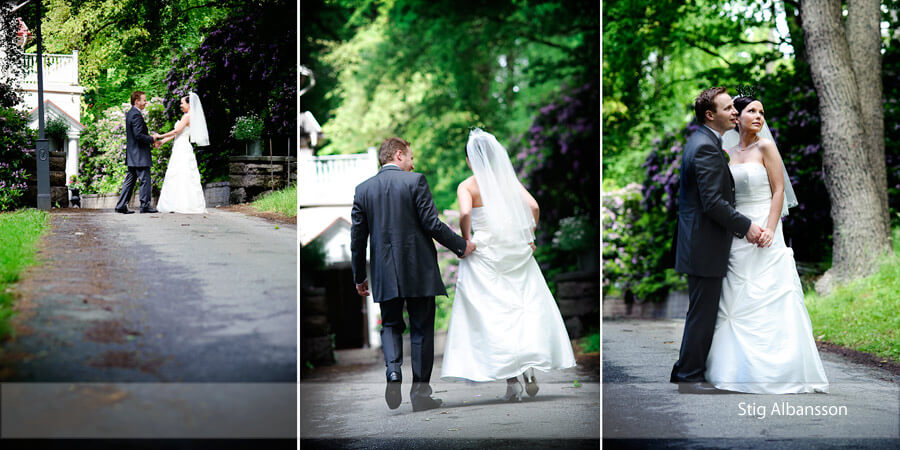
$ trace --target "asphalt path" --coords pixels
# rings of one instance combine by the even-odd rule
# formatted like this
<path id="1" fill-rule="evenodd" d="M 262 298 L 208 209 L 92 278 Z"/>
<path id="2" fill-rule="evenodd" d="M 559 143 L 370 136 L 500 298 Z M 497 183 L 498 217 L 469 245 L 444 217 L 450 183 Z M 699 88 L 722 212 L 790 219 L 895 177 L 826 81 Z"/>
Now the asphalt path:
<path id="1" fill-rule="evenodd" d="M 522 402 L 510 403 L 501 399 L 507 386 L 504 381 L 484 383 L 452 382 L 440 381 L 443 341 L 439 335 L 436 341 L 436 355 L 432 378 L 433 397 L 443 399 L 443 406 L 433 410 L 413 412 L 409 399 L 411 372 L 409 361 L 409 336 L 405 340 L 402 393 L 403 401 L 398 409 L 389 410 L 384 399 L 385 381 L 385 366 L 380 352 L 373 351 L 361 357 L 338 351 L 338 366 L 318 369 L 314 377 L 302 378 L 300 386 L 300 432 L 302 448 L 426 448 L 449 449 L 492 448 L 539 448 L 543 449 L 598 448 L 600 436 L 600 392 L 599 373 L 582 367 L 546 372 L 534 371 L 540 390 L 533 399 L 525 394 Z"/>
<path id="2" fill-rule="evenodd" d="M 605 320 L 603 326 L 603 437 L 608 445 L 650 448 L 896 448 L 900 443 L 900 380 L 890 372 L 853 363 L 835 354 L 819 351 L 830 384 L 828 394 L 761 395 L 736 393 L 721 395 L 679 394 L 676 385 L 668 382 L 672 364 L 677 360 L 684 320 Z M 818 407 L 819 414 L 804 414 L 798 410 L 809 411 L 806 406 Z"/>
<path id="3" fill-rule="evenodd" d="M 28 270 L 16 288 L 19 295 L 15 325 L 17 337 L 4 345 L 2 354 L 3 412 L 16 409 L 17 415 L 3 414 L 3 436 L 51 437 L 287 437 L 296 435 L 297 251 L 296 226 L 210 208 L 208 214 L 116 214 L 111 211 L 65 210 L 51 213 L 51 231 L 42 242 L 39 256 L 41 264 Z M 22 407 L 43 401 L 72 403 L 74 410 L 64 418 L 56 418 L 51 433 L 30 424 L 47 420 L 46 410 Z M 84 427 L 85 417 L 118 426 L 105 428 Z M 252 423 L 252 418 L 265 418 L 272 427 Z"/>

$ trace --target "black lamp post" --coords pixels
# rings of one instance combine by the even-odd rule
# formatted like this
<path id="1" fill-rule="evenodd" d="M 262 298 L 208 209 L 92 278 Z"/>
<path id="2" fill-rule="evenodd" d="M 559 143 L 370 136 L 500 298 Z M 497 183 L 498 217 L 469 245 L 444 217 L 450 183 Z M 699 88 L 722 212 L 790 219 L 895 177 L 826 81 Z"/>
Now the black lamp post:
<path id="1" fill-rule="evenodd" d="M 43 69 L 41 26 L 42 16 L 42 0 L 36 0 L 37 14 L 36 36 L 37 48 L 36 62 L 37 66 L 37 74 L 38 114 L 39 132 L 36 147 L 37 193 L 37 209 L 48 211 L 51 206 L 50 191 L 49 168 L 49 143 L 45 133 L 43 87 Z"/>

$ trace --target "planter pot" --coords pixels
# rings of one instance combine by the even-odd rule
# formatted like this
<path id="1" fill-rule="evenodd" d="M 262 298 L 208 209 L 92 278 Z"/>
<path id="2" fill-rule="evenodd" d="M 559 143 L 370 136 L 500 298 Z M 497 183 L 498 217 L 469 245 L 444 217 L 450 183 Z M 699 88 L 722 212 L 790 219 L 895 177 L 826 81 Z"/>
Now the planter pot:
<path id="1" fill-rule="evenodd" d="M 204 187 L 204 193 L 207 207 L 212 207 L 225 206 L 230 204 L 230 183 L 226 181 L 227 182 L 207 183 Z"/>
<path id="2" fill-rule="evenodd" d="M 246 156 L 262 156 L 262 140 L 255 140 L 253 141 L 246 142 Z"/>
<path id="3" fill-rule="evenodd" d="M 79 189 L 70 189 L 69 206 L 73 208 L 81 208 L 81 200 L 79 192 Z"/>

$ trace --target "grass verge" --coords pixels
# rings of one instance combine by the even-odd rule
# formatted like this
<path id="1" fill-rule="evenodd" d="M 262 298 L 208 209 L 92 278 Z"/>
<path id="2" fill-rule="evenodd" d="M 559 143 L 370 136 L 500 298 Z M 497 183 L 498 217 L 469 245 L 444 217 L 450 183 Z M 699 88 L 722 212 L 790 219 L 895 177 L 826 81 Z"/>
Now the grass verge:
<path id="1" fill-rule="evenodd" d="M 4 339 L 10 332 L 10 320 L 13 314 L 13 296 L 10 285 L 18 281 L 21 273 L 29 266 L 35 263 L 36 243 L 49 227 L 49 214 L 33 209 L 27 209 L 15 212 L 5 213 L 0 213 L 0 255 L 0 340 Z"/>
<path id="2" fill-rule="evenodd" d="M 297 185 L 279 191 L 274 191 L 264 195 L 252 203 L 252 206 L 259 211 L 274 212 L 289 217 L 297 217 Z"/>
<path id="3" fill-rule="evenodd" d="M 900 298 L 900 228 L 895 228 L 893 232 L 894 254 L 883 259 L 877 272 L 870 276 L 860 279 L 839 287 L 827 296 L 821 297 L 810 291 L 805 298 L 816 339 L 874 355 L 895 362 L 900 362 Z"/>

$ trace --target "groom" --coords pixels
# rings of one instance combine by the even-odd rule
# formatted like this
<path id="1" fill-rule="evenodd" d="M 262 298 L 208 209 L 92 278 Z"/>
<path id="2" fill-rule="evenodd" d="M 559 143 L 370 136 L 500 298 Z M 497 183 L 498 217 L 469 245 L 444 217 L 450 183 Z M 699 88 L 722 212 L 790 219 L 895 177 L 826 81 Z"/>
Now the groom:
<path id="1" fill-rule="evenodd" d="M 136 91 L 131 94 L 131 103 L 133 107 L 126 113 L 126 163 L 128 171 L 122 186 L 119 200 L 115 208 L 116 213 L 129 214 L 134 213 L 126 208 L 131 199 L 133 187 L 136 179 L 140 179 L 140 213 L 157 213 L 158 211 L 150 206 L 151 200 L 151 184 L 150 169 L 152 165 L 151 147 L 155 144 L 158 135 L 150 136 L 141 111 L 147 106 L 146 94 L 141 91 Z"/>
<path id="2" fill-rule="evenodd" d="M 714 393 L 718 391 L 705 381 L 706 361 L 713 337 L 723 279 L 727 271 L 730 248 L 733 236 L 757 243 L 764 230 L 734 209 L 735 201 L 734 183 L 722 147 L 722 133 L 733 128 L 738 116 L 731 97 L 723 87 L 705 89 L 696 99 L 694 107 L 697 121 L 702 126 L 689 137 L 682 156 L 677 233 L 673 244 L 676 248 L 676 270 L 688 275 L 690 301 L 685 324 L 679 358 L 672 369 L 670 381 L 679 384 L 679 393 Z"/>
<path id="3" fill-rule="evenodd" d="M 431 397 L 432 390 L 429 384 L 434 358 L 434 338 L 435 295 L 447 295 L 438 267 L 433 239 L 463 258 L 475 250 L 475 245 L 458 235 L 439 219 L 427 182 L 422 174 L 413 173 L 413 154 L 407 141 L 394 137 L 384 140 L 379 150 L 379 161 L 383 168 L 377 174 L 356 187 L 352 211 L 351 239 L 352 269 L 357 291 L 362 296 L 370 295 L 366 269 L 366 245 L 370 239 L 371 286 L 374 292 L 374 301 L 380 305 L 382 325 L 381 338 L 386 365 L 387 383 L 384 397 L 390 409 L 396 409 L 402 401 L 400 389 L 402 377 L 403 333 L 406 328 L 402 311 L 405 303 L 409 315 L 413 382 L 410 392 L 410 399 L 414 411 L 438 408 L 442 401 Z"/>

